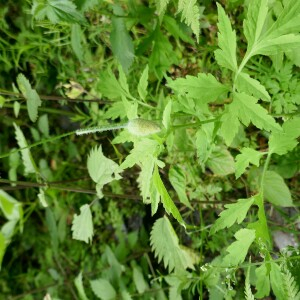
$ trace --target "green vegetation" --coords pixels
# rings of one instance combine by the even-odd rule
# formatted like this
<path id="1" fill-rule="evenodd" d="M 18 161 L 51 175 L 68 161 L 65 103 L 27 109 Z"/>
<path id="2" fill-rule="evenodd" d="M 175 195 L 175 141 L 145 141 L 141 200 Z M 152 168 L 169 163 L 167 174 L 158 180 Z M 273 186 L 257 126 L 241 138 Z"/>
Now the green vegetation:
<path id="1" fill-rule="evenodd" d="M 0 147 L 1 172 L 0 177 L 0 299 L 81 299 L 145 299 L 213 299 L 300 299 L 300 251 L 299 247 L 300 161 L 300 0 L 234 0 L 217 2 L 208 0 L 99 1 L 95 0 L 9 0 L 0 2 L 0 112 L 1 116 Z"/>

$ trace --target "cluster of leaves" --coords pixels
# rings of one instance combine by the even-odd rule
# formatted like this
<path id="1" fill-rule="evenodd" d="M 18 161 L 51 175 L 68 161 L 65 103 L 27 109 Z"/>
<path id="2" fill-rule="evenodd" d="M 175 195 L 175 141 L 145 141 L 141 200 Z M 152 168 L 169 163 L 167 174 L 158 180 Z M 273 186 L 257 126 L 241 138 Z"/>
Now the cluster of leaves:
<path id="1" fill-rule="evenodd" d="M 300 135 L 299 98 L 300 3 L 290 0 L 275 0 L 231 1 L 223 6 L 207 0 L 202 8 L 195 0 L 158 0 L 145 3 L 137 1 L 53 0 L 20 1 L 20 9 L 15 17 L 16 4 L 10 1 L 4 6 L 0 30 L 3 68 L 1 81 L 0 98 L 3 131 L 0 135 L 0 157 L 4 167 L 1 175 L 0 206 L 4 219 L 0 233 L 1 289 L 4 295 L 13 299 L 34 299 L 37 294 L 46 299 L 195 299 L 259 299 L 272 295 L 279 299 L 300 299 L 300 260 L 296 234 L 299 229 L 299 184 L 300 158 L 298 141 Z M 273 240 L 279 228 L 295 240 L 294 244 L 278 252 Z M 99 127 L 100 134 L 74 136 L 76 127 L 89 125 Z M 126 128 L 112 132 L 106 130 Z"/>

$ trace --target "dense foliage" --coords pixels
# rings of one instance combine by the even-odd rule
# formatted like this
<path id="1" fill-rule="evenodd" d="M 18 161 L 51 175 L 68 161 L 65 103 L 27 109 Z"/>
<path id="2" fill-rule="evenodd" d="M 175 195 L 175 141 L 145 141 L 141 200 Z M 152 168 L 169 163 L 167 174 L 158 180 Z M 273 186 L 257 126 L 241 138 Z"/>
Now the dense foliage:
<path id="1" fill-rule="evenodd" d="M 298 144 L 300 133 L 300 0 L 232 0 L 228 1 L 164 0 L 143 1 L 57 0 L 9 0 L 0 2 L 0 107 L 1 118 L 0 147 L 1 170 L 0 187 L 0 260 L 1 264 L 0 299 L 175 299 L 300 299 L 299 198 L 300 149 Z"/>

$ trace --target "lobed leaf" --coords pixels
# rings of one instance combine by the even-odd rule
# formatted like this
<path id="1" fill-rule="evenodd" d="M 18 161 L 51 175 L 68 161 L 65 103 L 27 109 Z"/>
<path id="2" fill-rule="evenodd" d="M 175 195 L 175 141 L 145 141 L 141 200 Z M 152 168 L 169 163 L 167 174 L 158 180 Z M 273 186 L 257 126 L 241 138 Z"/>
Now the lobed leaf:
<path id="1" fill-rule="evenodd" d="M 234 223 L 238 223 L 239 224 L 244 220 L 249 209 L 254 202 L 256 198 L 252 197 L 251 198 L 245 199 L 240 199 L 236 202 L 238 203 L 230 204 L 226 204 L 224 207 L 227 209 L 220 213 L 219 217 L 216 221 L 212 226 L 210 230 L 210 234 L 213 234 L 222 229 L 231 227 Z"/>

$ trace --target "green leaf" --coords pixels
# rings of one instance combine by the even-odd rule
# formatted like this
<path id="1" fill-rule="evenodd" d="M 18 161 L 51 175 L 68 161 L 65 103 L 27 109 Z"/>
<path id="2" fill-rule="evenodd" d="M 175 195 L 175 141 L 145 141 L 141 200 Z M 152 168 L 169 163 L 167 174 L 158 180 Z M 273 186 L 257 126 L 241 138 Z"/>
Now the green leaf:
<path id="1" fill-rule="evenodd" d="M 48 116 L 47 114 L 43 114 L 45 115 L 40 116 L 38 122 L 38 127 L 41 132 L 42 132 L 45 137 L 49 137 L 49 127 Z"/>
<path id="2" fill-rule="evenodd" d="M 171 88 L 175 91 L 180 94 L 185 94 L 189 97 L 196 99 L 200 102 L 207 103 L 215 101 L 221 95 L 228 91 L 227 87 L 217 81 L 215 77 L 211 74 L 198 73 L 198 77 L 187 75 L 185 79 L 181 78 L 177 79 L 173 81 L 168 84 L 170 88 Z"/>
<path id="3" fill-rule="evenodd" d="M 200 10 L 197 3 L 199 1 L 195 0 L 179 0 L 178 5 L 178 13 L 181 13 L 181 21 L 183 21 L 189 26 L 190 26 L 193 32 L 196 36 L 197 42 L 199 42 L 200 26 Z"/>
<path id="4" fill-rule="evenodd" d="M 165 268 L 168 268 L 169 273 L 174 269 L 178 271 L 188 268 L 194 269 L 193 265 L 189 261 L 186 256 L 188 254 L 182 250 L 179 244 L 178 238 L 170 222 L 166 216 L 159 219 L 154 223 L 151 233 L 150 240 L 151 247 L 155 254 L 155 257 L 157 257 L 159 262 L 163 260 Z"/>
<path id="5" fill-rule="evenodd" d="M 142 100 L 145 100 L 147 95 L 148 79 L 148 75 L 149 69 L 148 65 L 147 65 L 144 70 L 139 81 L 138 86 L 138 91 L 139 95 Z"/>
<path id="6" fill-rule="evenodd" d="M 103 154 L 101 144 L 98 148 L 96 147 L 91 150 L 87 162 L 87 166 L 89 174 L 93 181 L 97 183 L 97 191 L 101 193 L 102 187 L 106 184 L 114 180 L 117 180 L 121 178 L 119 174 L 121 170 L 119 169 L 119 165 L 110 159 L 106 158 Z"/>
<path id="7" fill-rule="evenodd" d="M 155 0 L 158 11 L 158 15 L 160 15 L 164 14 L 167 6 L 170 0 L 156 0 L 156 2 Z"/>
<path id="8" fill-rule="evenodd" d="M 255 270 L 256 278 L 256 289 L 257 291 L 255 295 L 258 298 L 262 298 L 269 295 L 270 291 L 270 287 L 269 272 L 268 268 L 267 268 L 265 263 L 263 264 Z"/>
<path id="9" fill-rule="evenodd" d="M 83 55 L 84 55 L 82 43 L 82 32 L 81 28 L 79 24 L 73 24 L 71 27 L 71 47 L 79 61 L 82 62 L 83 60 Z"/>
<path id="10" fill-rule="evenodd" d="M 116 298 L 116 292 L 114 288 L 110 283 L 109 281 L 105 279 L 99 278 L 100 279 L 92 280 L 90 282 L 92 290 L 97 297 L 103 300 L 112 300 Z"/>
<path id="11" fill-rule="evenodd" d="M 121 7 L 114 5 L 114 14 L 119 16 L 117 17 L 112 17 L 112 30 L 110 35 L 110 39 L 112 50 L 114 54 L 126 73 L 132 64 L 134 59 L 134 48 L 132 40 L 127 30 L 125 25 L 124 18 L 120 17 L 120 15 L 123 15 L 123 11 Z"/>
<path id="12" fill-rule="evenodd" d="M 179 211 L 172 200 L 167 191 L 161 179 L 159 174 L 157 165 L 155 165 L 153 177 L 153 183 L 154 185 L 161 197 L 161 201 L 165 209 L 168 214 L 172 214 L 173 216 L 179 223 L 185 227 L 184 222 L 181 216 Z"/>
<path id="13" fill-rule="evenodd" d="M 21 203 L 4 191 L 2 190 L 0 190 L 0 207 L 6 219 L 11 220 L 21 220 L 23 216 L 23 211 Z"/>
<path id="14" fill-rule="evenodd" d="M 241 154 L 238 154 L 236 157 L 236 161 L 235 166 L 236 170 L 235 173 L 236 179 L 240 177 L 245 171 L 246 169 L 249 165 L 251 163 L 257 166 L 258 168 L 260 159 L 264 154 L 264 153 L 257 151 L 251 148 L 242 148 L 241 150 Z"/>
<path id="15" fill-rule="evenodd" d="M 171 119 L 172 105 L 172 101 L 173 100 L 169 99 L 167 104 L 164 109 L 163 114 L 163 116 L 162 123 L 166 130 L 168 130 L 170 128 L 171 124 Z"/>
<path id="16" fill-rule="evenodd" d="M 264 26 L 268 11 L 268 0 L 252 0 L 249 5 L 247 14 L 247 18 L 245 20 L 243 24 L 244 29 L 244 33 L 248 42 L 248 50 L 252 49 L 254 45 L 259 39 L 262 34 Z"/>
<path id="17" fill-rule="evenodd" d="M 197 156 L 202 167 L 204 167 L 204 165 L 210 156 L 213 149 L 214 149 L 213 136 L 214 124 L 210 123 L 206 124 L 203 124 L 200 129 L 198 129 L 196 134 L 195 145 L 197 149 Z"/>
<path id="18" fill-rule="evenodd" d="M 299 300 L 300 298 L 300 288 L 298 285 L 296 280 L 288 269 L 289 268 L 283 267 L 280 269 L 282 270 L 283 278 L 283 284 L 286 297 L 286 299 Z"/>
<path id="19" fill-rule="evenodd" d="M 1 267 L 4 255 L 6 248 L 6 240 L 3 234 L 2 233 L 1 231 L 0 233 L 0 269 L 1 271 Z"/>
<path id="20" fill-rule="evenodd" d="M 281 300 L 287 300 L 287 298 L 284 289 L 284 285 L 282 284 L 284 281 L 283 275 L 281 271 L 279 266 L 275 263 L 272 263 L 271 266 L 270 277 L 270 281 L 272 289 L 276 297 L 276 299 Z"/>
<path id="21" fill-rule="evenodd" d="M 300 118 L 298 117 L 287 120 L 283 125 L 283 133 L 272 133 L 269 139 L 269 152 L 271 153 L 275 153 L 281 155 L 283 155 L 292 150 L 297 146 L 298 142 L 296 139 L 300 136 Z"/>
<path id="22" fill-rule="evenodd" d="M 113 100 L 115 99 L 122 98 L 122 96 L 127 96 L 127 93 L 116 78 L 111 69 L 109 69 L 100 73 L 99 77 L 99 81 L 97 87 L 100 93 L 104 96 L 108 98 Z"/>
<path id="23" fill-rule="evenodd" d="M 248 95 L 252 95 L 256 98 L 264 100 L 269 102 L 271 98 L 269 94 L 263 85 L 261 85 L 259 81 L 250 77 L 247 73 L 240 72 L 238 76 L 236 81 L 236 85 L 237 89 L 240 93 L 243 92 L 247 93 Z"/>
<path id="24" fill-rule="evenodd" d="M 210 168 L 213 173 L 218 176 L 225 176 L 234 173 L 235 170 L 234 161 L 233 157 L 227 149 L 222 147 L 216 147 L 212 152 L 208 159 L 206 163 L 207 167 Z"/>
<path id="25" fill-rule="evenodd" d="M 265 177 L 263 185 L 264 195 L 267 200 L 275 205 L 277 205 L 283 207 L 292 207 L 294 206 L 289 188 L 288 187 L 285 183 L 282 177 L 277 173 L 273 171 L 267 171 Z"/>
<path id="26" fill-rule="evenodd" d="M 143 274 L 140 267 L 134 266 L 133 269 L 133 281 L 139 294 L 141 294 L 145 292 L 149 287 L 147 283 L 144 278 Z"/>
<path id="27" fill-rule="evenodd" d="M 31 121 L 34 122 L 37 120 L 38 112 L 38 107 L 41 106 L 41 100 L 39 96 L 36 91 L 37 90 L 32 89 L 32 88 L 29 82 L 23 74 L 19 74 L 17 77 L 17 81 L 18 87 L 24 97 L 27 101 L 27 108 L 29 116 Z"/>
<path id="28" fill-rule="evenodd" d="M 213 225 L 210 230 L 210 234 L 213 234 L 218 231 L 222 229 L 231 227 L 234 223 L 240 224 L 245 218 L 249 209 L 254 202 L 255 198 L 251 197 L 252 198 L 244 199 L 240 199 L 236 202 L 238 203 L 230 204 L 226 204 L 224 207 L 227 209 L 220 213 L 219 217 Z"/>
<path id="29" fill-rule="evenodd" d="M 188 198 L 186 194 L 186 179 L 185 175 L 182 171 L 182 169 L 176 166 L 171 166 L 169 172 L 169 179 L 173 187 L 177 193 L 179 198 L 180 202 L 184 204 L 190 208 L 192 208 Z"/>
<path id="30" fill-rule="evenodd" d="M 78 294 L 81 300 L 88 300 L 87 296 L 86 296 L 82 280 L 82 273 L 81 271 L 75 279 L 74 278 L 74 283 L 76 288 L 78 292 Z"/>
<path id="31" fill-rule="evenodd" d="M 249 248 L 253 242 L 255 238 L 255 230 L 247 229 L 240 229 L 234 236 L 238 240 L 234 242 L 225 250 L 229 253 L 224 257 L 224 265 L 234 266 L 238 265 L 244 261 L 247 254 Z"/>
<path id="32" fill-rule="evenodd" d="M 56 24 L 56 23 L 65 22 L 73 24 L 73 23 L 86 24 L 86 20 L 83 15 L 76 10 L 76 6 L 69 0 L 47 0 L 46 4 L 42 2 L 40 3 L 34 3 L 31 12 L 34 16 L 35 19 L 39 20 L 43 20 L 47 17 L 51 23 Z"/>
<path id="33" fill-rule="evenodd" d="M 237 71 L 236 47 L 236 34 L 234 30 L 232 30 L 231 24 L 229 19 L 221 5 L 217 3 L 218 11 L 218 31 L 219 29 L 218 38 L 218 43 L 219 49 L 214 52 L 218 64 L 223 67 L 227 68 L 235 72 Z"/>
<path id="34" fill-rule="evenodd" d="M 26 175 L 32 173 L 38 173 L 38 170 L 36 165 L 31 154 L 30 150 L 28 148 L 26 149 L 21 150 L 22 159 L 25 169 L 24 171 Z M 19 146 L 21 149 L 24 148 L 28 147 L 28 145 L 24 135 L 19 126 L 18 126 L 14 123 L 16 138 L 17 141 Z"/>
<path id="35" fill-rule="evenodd" d="M 73 233 L 72 234 L 72 238 L 78 240 L 88 243 L 92 241 L 93 232 L 93 228 L 92 215 L 90 209 L 90 205 L 86 204 L 80 207 L 80 213 L 79 215 L 75 214 L 74 217 L 72 224 L 72 228 L 71 229 Z"/>

